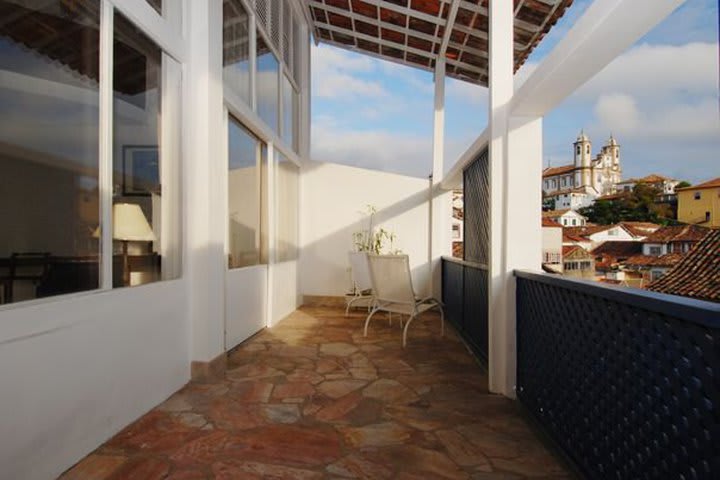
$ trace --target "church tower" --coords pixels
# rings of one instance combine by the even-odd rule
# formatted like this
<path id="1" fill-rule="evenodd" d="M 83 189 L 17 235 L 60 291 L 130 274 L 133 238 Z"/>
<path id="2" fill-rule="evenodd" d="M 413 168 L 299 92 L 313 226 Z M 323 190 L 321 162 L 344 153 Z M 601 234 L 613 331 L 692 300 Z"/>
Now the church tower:
<path id="1" fill-rule="evenodd" d="M 607 153 L 611 156 L 612 160 L 612 164 L 611 171 L 613 184 L 618 184 L 621 180 L 621 175 L 622 171 L 620 163 L 620 157 L 619 153 L 620 147 L 612 134 L 611 133 L 607 146 Z"/>
<path id="2" fill-rule="evenodd" d="M 581 169 L 575 173 L 575 188 L 585 187 L 591 185 L 591 142 L 582 129 L 574 145 L 574 165 L 576 169 Z"/>

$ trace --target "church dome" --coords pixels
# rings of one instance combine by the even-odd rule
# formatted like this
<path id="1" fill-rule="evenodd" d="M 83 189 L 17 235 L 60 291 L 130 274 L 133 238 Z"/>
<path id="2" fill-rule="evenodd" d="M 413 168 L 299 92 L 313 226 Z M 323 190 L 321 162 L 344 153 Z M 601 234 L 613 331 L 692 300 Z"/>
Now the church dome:
<path id="1" fill-rule="evenodd" d="M 608 141 L 608 145 L 611 146 L 616 146 L 618 145 L 617 142 L 612 134 L 611 134 L 609 139 Z"/>
<path id="2" fill-rule="evenodd" d="M 589 142 L 589 140 L 588 136 L 584 133 L 584 130 L 581 130 L 581 131 L 577 138 L 577 142 Z"/>

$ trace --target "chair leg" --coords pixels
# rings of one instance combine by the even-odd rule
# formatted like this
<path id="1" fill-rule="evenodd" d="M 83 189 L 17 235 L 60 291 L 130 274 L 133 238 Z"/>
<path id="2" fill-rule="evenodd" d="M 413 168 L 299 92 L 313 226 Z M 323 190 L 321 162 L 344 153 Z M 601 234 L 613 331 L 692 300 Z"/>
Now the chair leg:
<path id="1" fill-rule="evenodd" d="M 375 308 L 376 309 L 373 309 L 367 317 L 366 320 L 364 327 L 364 337 L 368 336 L 367 335 L 368 328 L 371 317 L 379 310 Z"/>
<path id="2" fill-rule="evenodd" d="M 403 330 L 403 341 L 402 345 L 404 349 L 406 346 L 406 341 L 408 328 L 413 320 L 416 316 L 415 315 L 411 315 L 408 319 Z"/>

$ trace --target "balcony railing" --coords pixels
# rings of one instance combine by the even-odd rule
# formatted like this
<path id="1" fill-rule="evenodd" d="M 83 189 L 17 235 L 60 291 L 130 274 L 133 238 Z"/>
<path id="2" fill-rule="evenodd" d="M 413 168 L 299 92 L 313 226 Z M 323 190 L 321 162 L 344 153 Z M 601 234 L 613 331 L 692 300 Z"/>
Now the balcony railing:
<path id="1" fill-rule="evenodd" d="M 442 296 L 446 317 L 456 328 L 466 342 L 481 359 L 487 361 L 488 349 L 488 271 L 485 265 L 449 257 L 442 257 Z"/>
<path id="2" fill-rule="evenodd" d="M 596 479 L 682 478 L 687 479 L 720 478 L 720 305 L 677 297 L 634 290 L 626 290 L 534 273 L 517 272 L 517 397 L 541 426 L 587 478 Z"/>

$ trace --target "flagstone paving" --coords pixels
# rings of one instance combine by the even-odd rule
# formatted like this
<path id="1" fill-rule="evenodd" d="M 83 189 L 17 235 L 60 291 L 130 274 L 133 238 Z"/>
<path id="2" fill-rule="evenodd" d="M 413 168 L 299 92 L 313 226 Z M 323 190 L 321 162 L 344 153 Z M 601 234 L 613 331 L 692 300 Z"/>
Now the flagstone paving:
<path id="1" fill-rule="evenodd" d="M 363 312 L 345 317 L 339 309 L 302 307 L 274 328 L 264 330 L 229 354 L 226 378 L 214 383 L 191 383 L 117 435 L 60 477 L 64 480 L 170 479 L 175 480 L 216 479 L 450 479 L 488 480 L 534 478 L 571 478 L 561 463 L 545 448 L 521 416 L 514 401 L 487 393 L 487 377 L 451 328 L 446 328 L 446 337 L 439 337 L 439 317 L 427 313 L 410 327 L 407 348 L 401 348 L 401 330 L 396 318 L 392 325 L 380 317 L 371 324 L 367 339 L 362 336 Z"/>

